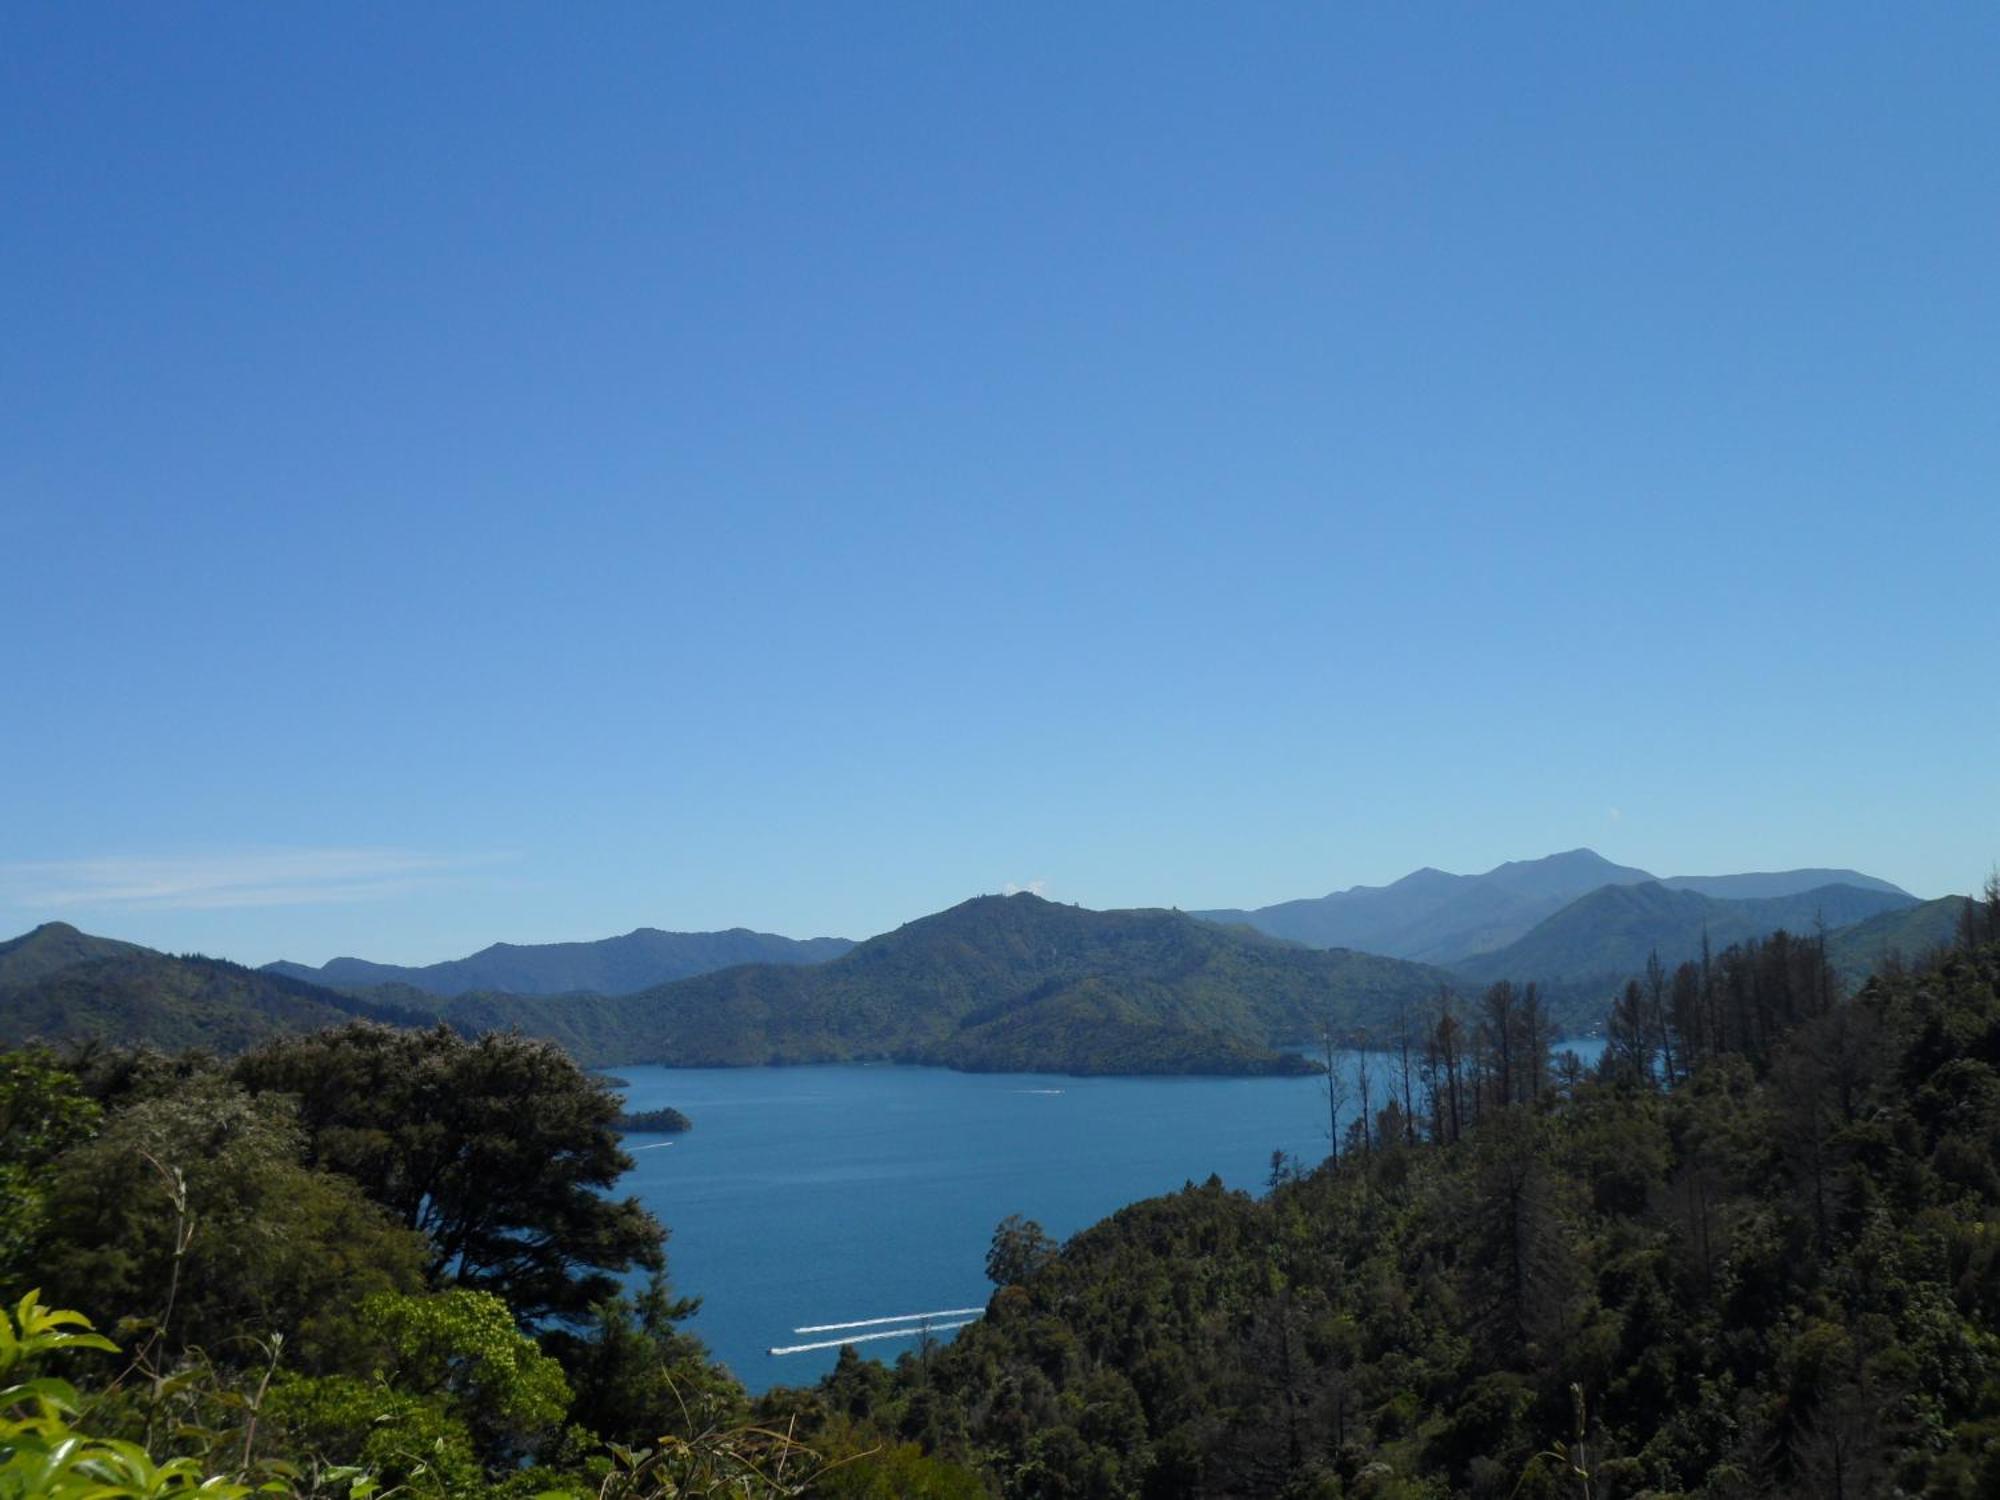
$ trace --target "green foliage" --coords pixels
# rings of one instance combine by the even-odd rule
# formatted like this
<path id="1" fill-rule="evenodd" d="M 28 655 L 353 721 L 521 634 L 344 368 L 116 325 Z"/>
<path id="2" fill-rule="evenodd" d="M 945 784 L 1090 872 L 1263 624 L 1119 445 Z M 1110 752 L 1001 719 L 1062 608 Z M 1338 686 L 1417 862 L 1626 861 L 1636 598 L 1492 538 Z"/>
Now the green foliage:
<path id="1" fill-rule="evenodd" d="M 444 1397 L 399 1390 L 379 1379 L 334 1375 L 280 1378 L 272 1388 L 269 1413 L 293 1451 L 311 1456 L 311 1467 L 323 1473 L 364 1475 L 384 1492 L 426 1500 L 481 1494 L 488 1478 L 469 1425 Z"/>
<path id="2" fill-rule="evenodd" d="M 32 1367 L 52 1357 L 87 1350 L 117 1353 L 117 1345 L 95 1334 L 81 1313 L 44 1307 L 37 1292 L 29 1291 L 11 1311 L 0 1310 L 0 1500 L 152 1500 L 156 1497 L 203 1495 L 230 1500 L 252 1493 L 252 1486 L 207 1473 L 190 1457 L 157 1461 L 138 1444 L 84 1434 L 73 1425 L 83 1403 L 75 1388 L 61 1378 L 34 1375 Z"/>
<path id="3" fill-rule="evenodd" d="M 424 1296 L 380 1295 L 367 1299 L 360 1310 L 359 1336 L 380 1361 L 370 1378 L 342 1375 L 284 1378 L 274 1388 L 270 1411 L 295 1445 L 333 1463 L 354 1466 L 412 1494 L 445 1496 L 476 1492 L 488 1477 L 509 1474 L 559 1429 L 571 1397 L 560 1366 L 517 1330 L 508 1306 L 489 1294 L 461 1290 Z"/>
<path id="4" fill-rule="evenodd" d="M 997 1226 L 987 1257 L 985 1268 L 988 1279 L 1003 1288 L 1025 1283 L 1048 1262 L 1058 1247 L 1037 1222 L 1013 1213 Z"/>
<path id="5" fill-rule="evenodd" d="M 569 1406 L 570 1393 L 560 1365 L 519 1332 L 509 1306 L 490 1293 L 457 1290 L 423 1296 L 377 1295 L 362 1304 L 363 1334 L 387 1348 L 389 1361 L 385 1374 L 392 1384 L 421 1394 L 448 1394 L 493 1447 L 526 1451 L 536 1439 L 558 1425 Z"/>
<path id="6" fill-rule="evenodd" d="M 48 1173 L 49 1228 L 32 1249 L 45 1268 L 137 1340 L 109 1377 L 81 1387 L 41 1367 L 115 1349 L 79 1312 L 49 1312 L 32 1292 L 0 1324 L 0 1500 L 287 1494 L 315 1500 L 452 1500 L 549 1495 L 775 1500 L 814 1493 L 817 1482 L 884 1450 L 869 1432 L 852 1428 L 834 1466 L 789 1431 L 750 1424 L 745 1394 L 678 1325 L 697 1304 L 671 1296 L 662 1275 L 636 1301 L 615 1297 L 594 1310 L 589 1332 L 523 1333 L 521 1309 L 466 1286 L 418 1295 L 430 1246 L 369 1201 L 355 1180 L 302 1162 L 310 1140 L 289 1094 L 248 1092 L 204 1059 L 102 1054 L 86 1059 L 87 1087 L 41 1054 L 0 1054 L 7 1159 Z M 567 1119 L 574 1162 L 545 1179 L 559 1205 L 608 1139 L 609 1096 L 565 1061 L 551 1073 L 547 1047 L 508 1038 L 477 1046 L 446 1036 L 433 1086 L 493 1098 L 430 1127 L 443 1154 L 477 1158 L 487 1143 L 448 1132 L 468 1118 L 498 1130 L 495 1099 Z M 960 1496 L 969 1476 L 905 1448 L 887 1470 L 894 1482 L 949 1473 L 952 1487 L 905 1491 Z M 329 1058 L 357 1040 L 328 1037 Z"/>
<path id="7" fill-rule="evenodd" d="M 309 1170 L 300 1160 L 305 1142 L 289 1100 L 252 1096 L 212 1072 L 112 1113 L 96 1137 L 64 1154 L 52 1167 L 46 1231 L 36 1271 L 52 1295 L 105 1323 L 147 1328 L 171 1350 L 196 1344 L 213 1350 L 247 1336 L 284 1335 L 294 1364 L 315 1369 L 338 1364 L 352 1345 L 354 1309 L 369 1294 L 421 1285 L 422 1242 L 394 1224 L 349 1181 Z"/>
<path id="8" fill-rule="evenodd" d="M 73 1075 L 59 1067 L 53 1054 L 41 1048 L 0 1054 L 0 1287 L 5 1287 L 26 1270 L 30 1256 L 45 1226 L 47 1193 L 54 1161 L 62 1152 L 88 1138 L 102 1111 L 84 1093 Z"/>
<path id="9" fill-rule="evenodd" d="M 1002 1288 L 983 1319 L 927 1359 L 907 1357 L 891 1372 L 845 1358 L 808 1402 L 774 1395 L 765 1406 L 821 1414 L 811 1436 L 847 1421 L 917 1444 L 932 1460 L 974 1465 L 1007 1496 L 1617 1496 L 1974 1497 L 2000 1486 L 2000 1022 L 2000 950 L 1953 954 L 1935 968 L 1877 981 L 1852 1002 L 1822 1005 L 1816 946 L 1784 941 L 1715 956 L 1713 977 L 1722 1043 L 1669 1070 L 1643 1035 L 1636 1075 L 1501 1087 L 1495 1013 L 1484 1008 L 1462 1040 L 1463 1129 L 1411 1146 L 1393 1132 L 1306 1177 L 1286 1172 L 1263 1201 L 1210 1184 L 1123 1210 Z"/>
<path id="10" fill-rule="evenodd" d="M 190 1494 L 230 1500 L 257 1493 L 368 1500 L 386 1494 L 433 1500 L 504 1496 L 612 1496 L 635 1500 L 727 1495 L 738 1500 L 794 1500 L 808 1494 L 878 1494 L 880 1489 L 819 1490 L 815 1483 L 838 1467 L 792 1436 L 738 1421 L 636 1446 L 611 1445 L 602 1456 L 581 1455 L 589 1476 L 519 1465 L 520 1449 L 492 1438 L 497 1429 L 547 1429 L 568 1399 L 559 1369 L 514 1328 L 506 1307 L 484 1294 L 457 1292 L 424 1298 L 374 1297 L 363 1313 L 368 1337 L 387 1353 L 393 1367 L 368 1380 L 350 1376 L 286 1377 L 249 1406 L 297 1457 L 291 1461 L 257 1459 L 255 1421 L 238 1434 L 206 1432 L 182 1423 L 178 1439 L 200 1445 L 202 1456 L 159 1457 L 149 1444 L 91 1434 L 80 1424 L 93 1403 L 64 1380 L 35 1373 L 35 1365 L 81 1351 L 118 1352 L 79 1313 L 47 1310 L 33 1292 L 0 1319 L 0 1500 L 153 1500 Z M 888 1472 L 921 1476 L 951 1472 L 906 1450 Z M 948 1497 L 980 1493 L 961 1472 L 953 1485 L 885 1492 Z M 589 1434 L 574 1433 L 568 1448 L 590 1450 Z"/>
<path id="11" fill-rule="evenodd" d="M 498 1033 L 470 1041 L 442 1026 L 419 1032 L 360 1023 L 306 1037 L 277 1039 L 236 1061 L 232 1075 L 260 1097 L 280 1094 L 296 1101 L 310 1164 L 354 1181 L 369 1198 L 426 1238 L 430 1284 L 492 1291 L 524 1319 L 585 1316 L 591 1304 L 617 1292 L 616 1272 L 662 1266 L 664 1230 L 633 1198 L 613 1199 L 604 1193 L 631 1164 L 615 1132 L 620 1103 L 614 1091 L 549 1043 Z"/>
<path id="12" fill-rule="evenodd" d="M 794 1500 L 819 1493 L 816 1482 L 826 1466 L 815 1451 L 787 1433 L 742 1424 L 731 1428 L 706 1428 L 690 1438 L 666 1437 L 648 1446 L 632 1448 L 612 1443 L 610 1471 L 589 1492 L 600 1500 L 694 1500 L 697 1496 L 718 1500 Z"/>
<path id="13" fill-rule="evenodd" d="M 698 1300 L 674 1298 L 663 1275 L 656 1275 L 636 1300 L 622 1295 L 599 1303 L 582 1331 L 556 1330 L 546 1336 L 547 1347 L 561 1360 L 575 1390 L 572 1419 L 608 1440 L 639 1445 L 665 1435 L 688 1438 L 705 1429 L 732 1427 L 748 1413 L 742 1389 L 711 1364 L 704 1344 L 677 1326 L 699 1308 Z"/>
<path id="14" fill-rule="evenodd" d="M 984 1480 L 969 1467 L 927 1455 L 917 1442 L 886 1440 L 845 1420 L 833 1420 L 813 1435 L 812 1448 L 821 1465 L 809 1489 L 815 1500 L 986 1500 L 990 1492 Z"/>
<path id="15" fill-rule="evenodd" d="M 11 1310 L 0 1311 L 0 1381 L 10 1381 L 23 1367 L 59 1351 L 91 1349 L 115 1353 L 117 1346 L 94 1332 L 87 1318 L 73 1311 L 46 1308 L 38 1289 L 27 1292 Z M 41 1408 L 66 1398 L 74 1405 L 73 1392 L 59 1382 L 0 1385 L 0 1403 L 10 1410 L 25 1402 Z"/>

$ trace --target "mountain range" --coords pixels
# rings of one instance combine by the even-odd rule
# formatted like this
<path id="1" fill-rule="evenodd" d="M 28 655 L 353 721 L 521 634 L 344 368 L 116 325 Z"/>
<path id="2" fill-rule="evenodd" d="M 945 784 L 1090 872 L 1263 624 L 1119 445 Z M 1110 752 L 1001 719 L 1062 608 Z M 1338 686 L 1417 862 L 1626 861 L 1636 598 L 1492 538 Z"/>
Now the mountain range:
<path id="1" fill-rule="evenodd" d="M 1358 886 L 1316 898 L 1290 901 L 1251 910 L 1218 910 L 1193 913 L 1206 921 L 1242 925 L 1315 947 L 1345 947 L 1446 966 L 1505 948 L 1574 901 L 1608 886 L 1652 884 L 1721 900 L 1765 900 L 1796 896 L 1834 884 L 1890 894 L 1914 904 L 1915 898 L 1889 882 L 1851 870 L 1833 869 L 1659 878 L 1642 869 L 1618 865 L 1586 848 L 1537 859 L 1504 863 L 1479 875 L 1458 875 L 1427 867 L 1382 887 Z"/>
<path id="2" fill-rule="evenodd" d="M 1261 1073 L 1307 1069 L 1297 1049 L 1329 1029 L 1341 1038 L 1392 1035 L 1405 1012 L 1421 1012 L 1446 985 L 1468 995 L 1499 977 L 1541 984 L 1553 1024 L 1572 1033 L 1599 1025 L 1614 991 L 1655 953 L 1668 965 L 1777 929 L 1826 931 L 1830 961 L 1851 984 L 1895 953 L 1914 958 L 1951 940 L 1965 898 L 1920 902 L 1886 882 L 1842 870 L 1654 880 L 1581 849 L 1468 877 L 1423 870 L 1393 885 L 1252 913 L 1087 910 L 1026 895 L 979 897 L 855 945 L 831 938 L 802 943 L 758 933 L 671 934 L 648 929 L 596 943 L 496 945 L 464 960 L 413 968 L 343 959 L 319 969 L 280 963 L 255 971 L 214 958 L 170 956 L 52 922 L 0 946 L 0 1044 L 34 1038 L 237 1050 L 275 1032 L 307 1030 L 359 1017 L 401 1025 L 447 1023 L 467 1034 L 512 1027 L 559 1041 L 585 1062 L 721 1065 L 884 1059 L 996 1071 Z M 1297 930 L 1315 910 L 1338 930 L 1396 922 L 1407 936 L 1428 922 L 1435 934 L 1502 933 L 1543 908 L 1546 913 L 1503 944 L 1434 964 L 1341 946 L 1323 947 L 1216 918 L 1260 917 Z M 727 962 L 744 951 L 767 955 L 761 962 Z M 678 975 L 642 984 L 664 966 Z"/>
<path id="3" fill-rule="evenodd" d="M 1432 968 L 1378 955 L 1310 949 L 1165 910 L 1092 911 L 1023 894 L 979 897 L 879 936 L 822 965 L 749 965 L 690 978 L 624 997 L 461 996 L 443 1008 L 444 1018 L 465 1030 L 512 1026 L 555 1038 L 587 1060 L 716 1065 L 888 1059 L 986 1071 L 1257 1073 L 1307 1070 L 1288 1044 L 1310 1041 L 1329 1025 L 1342 1036 L 1390 1027 L 1400 1009 L 1427 1003 L 1451 976 Z"/>
<path id="4" fill-rule="evenodd" d="M 340 956 L 317 968 L 282 960 L 265 966 L 267 970 L 311 983 L 350 990 L 400 984 L 434 996 L 449 997 L 487 989 L 533 996 L 588 991 L 609 995 L 633 993 L 669 981 L 745 963 L 808 964 L 835 958 L 855 946 L 850 940 L 827 937 L 800 940 L 738 928 L 723 931 L 686 933 L 642 928 L 604 940 L 526 945 L 496 943 L 468 957 L 415 967 L 384 964 Z"/>
<path id="5" fill-rule="evenodd" d="M 1160 910 L 1095 912 L 1023 895 L 979 897 L 867 941 L 822 964 L 745 964 L 627 994 L 520 995 L 481 991 L 430 1000 L 399 982 L 360 996 L 207 958 L 174 958 L 50 924 L 0 950 L 23 980 L 0 989 L 0 1041 L 86 1039 L 237 1050 L 276 1030 L 307 1030 L 361 1016 L 405 1025 L 444 1021 L 467 1034 L 514 1027 L 558 1041 L 588 1064 L 660 1062 L 694 1066 L 889 1059 L 984 1071 L 1255 1074 L 1311 1071 L 1312 1065 L 1288 1047 L 1330 1029 L 1344 1039 L 1367 1027 L 1385 1031 L 1400 1011 L 1426 1002 L 1450 976 L 1424 966 L 1374 955 L 1310 949 Z"/>

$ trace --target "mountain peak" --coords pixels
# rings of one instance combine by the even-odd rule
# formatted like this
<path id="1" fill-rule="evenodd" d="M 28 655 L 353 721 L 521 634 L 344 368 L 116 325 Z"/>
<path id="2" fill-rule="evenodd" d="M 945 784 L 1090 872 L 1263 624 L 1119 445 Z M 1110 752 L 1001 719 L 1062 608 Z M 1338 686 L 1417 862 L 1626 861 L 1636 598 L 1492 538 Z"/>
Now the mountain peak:
<path id="1" fill-rule="evenodd" d="M 1534 868 L 1551 869 L 1569 869 L 1622 868 L 1585 845 L 1567 850 L 1551 853 L 1541 857 L 1503 862 L 1486 873 Z"/>
<path id="2" fill-rule="evenodd" d="M 912 919 L 905 926 L 949 916 L 954 913 L 967 913 L 981 911 L 1024 910 L 1038 907 L 1058 905 L 1031 891 L 1017 890 L 1008 892 L 982 892 L 936 912 Z"/>
<path id="3" fill-rule="evenodd" d="M 1535 859 L 1506 862 L 1477 878 L 1519 896 L 1540 899 L 1574 899 L 1602 885 L 1647 883 L 1657 877 L 1642 869 L 1617 865 L 1591 849 L 1580 847 Z"/>
<path id="4" fill-rule="evenodd" d="M 0 988 L 33 981 L 60 970 L 100 959 L 138 955 L 150 952 L 137 945 L 90 935 L 65 922 L 51 920 L 15 938 L 0 943 Z"/>

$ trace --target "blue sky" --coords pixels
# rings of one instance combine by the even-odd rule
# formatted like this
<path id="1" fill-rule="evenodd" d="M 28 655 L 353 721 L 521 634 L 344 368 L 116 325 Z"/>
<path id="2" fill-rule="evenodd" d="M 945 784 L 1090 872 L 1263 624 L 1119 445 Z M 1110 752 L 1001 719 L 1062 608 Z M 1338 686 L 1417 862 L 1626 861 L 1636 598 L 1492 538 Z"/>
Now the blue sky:
<path id="1" fill-rule="evenodd" d="M 2000 12 L 1985 6 L 957 6 L 29 6 L 0 12 L 0 616 L 9 689 L 0 739 L 0 929 L 44 920 L 241 958 L 435 960 L 486 944 L 731 925 L 862 936 L 979 892 L 1031 884 L 1084 905 L 1247 905 L 1587 844 L 1663 874 L 1827 864 L 1861 866 L 1927 895 L 1971 888 L 2000 856 L 2000 693 L 1994 692 L 2000 446 Z"/>

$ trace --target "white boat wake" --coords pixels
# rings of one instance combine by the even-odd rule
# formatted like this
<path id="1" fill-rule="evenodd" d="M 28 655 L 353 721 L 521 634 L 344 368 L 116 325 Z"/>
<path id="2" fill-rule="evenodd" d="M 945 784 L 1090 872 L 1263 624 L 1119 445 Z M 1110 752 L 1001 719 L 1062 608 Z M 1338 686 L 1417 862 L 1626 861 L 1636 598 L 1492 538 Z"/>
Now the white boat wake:
<path id="1" fill-rule="evenodd" d="M 768 1355 L 779 1356 L 841 1347 L 845 1345 L 876 1340 L 916 1337 L 926 1332 L 942 1332 L 964 1327 L 979 1319 L 969 1318 L 958 1321 L 940 1324 L 920 1323 L 915 1326 L 789 1346 L 772 1347 L 767 1350 Z"/>
<path id="2" fill-rule="evenodd" d="M 983 1305 L 847 1321 L 795 1327 L 793 1331 L 800 1334 L 838 1331 L 884 1324 L 914 1322 L 930 1319 L 970 1316 L 984 1313 Z"/>

